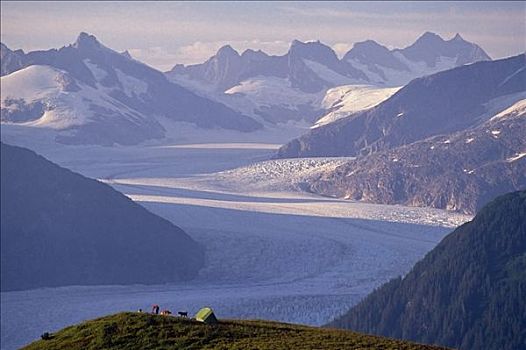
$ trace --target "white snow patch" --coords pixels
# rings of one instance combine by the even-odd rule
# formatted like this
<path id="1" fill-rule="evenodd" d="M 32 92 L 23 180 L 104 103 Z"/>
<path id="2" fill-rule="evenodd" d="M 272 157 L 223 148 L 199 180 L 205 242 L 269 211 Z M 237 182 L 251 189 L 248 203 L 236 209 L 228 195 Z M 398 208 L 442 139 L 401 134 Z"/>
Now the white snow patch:
<path id="1" fill-rule="evenodd" d="M 138 96 L 147 92 L 148 88 L 148 84 L 141 80 L 135 78 L 124 73 L 120 70 L 116 68 L 115 70 L 118 78 L 121 83 L 125 93 L 127 95 L 130 97 Z"/>
<path id="2" fill-rule="evenodd" d="M 412 61 L 408 59 L 400 52 L 395 52 L 394 55 L 396 57 L 409 68 L 411 72 L 408 75 L 406 71 L 405 74 L 406 79 L 409 78 L 406 83 L 415 78 L 433 74 L 438 72 L 447 70 L 456 67 L 457 57 L 450 57 L 442 56 L 438 57 L 436 63 L 434 67 L 430 67 L 424 61 L 418 62 Z M 404 75 L 391 74 L 398 71 L 387 68 L 382 67 L 387 74 L 386 75 L 398 78 L 404 77 Z"/>
<path id="3" fill-rule="evenodd" d="M 526 152 L 521 152 L 523 153 L 518 153 L 514 156 L 507 159 L 507 162 L 513 162 L 522 158 L 526 156 Z"/>
<path id="4" fill-rule="evenodd" d="M 290 83 L 287 79 L 275 77 L 257 76 L 239 83 L 239 84 L 225 91 L 225 94 L 229 95 L 242 94 L 257 106 L 269 106 L 276 105 L 295 108 L 296 105 L 320 103 L 321 93 L 306 93 L 298 89 L 292 87 Z"/>
<path id="5" fill-rule="evenodd" d="M 267 125 L 265 128 L 248 133 L 234 130 L 220 129 L 205 129 L 197 127 L 195 124 L 186 122 L 175 122 L 170 119 L 162 117 L 157 117 L 157 119 L 166 131 L 166 135 L 165 139 L 160 141 L 163 145 L 168 144 L 178 145 L 197 144 L 201 145 L 208 144 L 231 144 L 238 143 L 251 144 L 272 144 L 274 148 L 279 147 L 292 139 L 300 136 L 309 130 L 310 124 L 304 121 L 297 122 L 293 121 L 276 125 Z M 154 142 L 156 146 L 160 142 Z"/>
<path id="6" fill-rule="evenodd" d="M 2 108 L 4 108 L 4 100 L 7 98 L 21 98 L 28 101 L 46 97 L 50 94 L 57 92 L 60 88 L 57 77 L 61 74 L 66 74 L 66 73 L 57 69 L 47 66 L 33 65 L 1 77 L 2 104 Z"/>
<path id="7" fill-rule="evenodd" d="M 187 75 L 183 74 L 176 74 L 169 72 L 164 75 L 172 82 L 178 85 L 182 86 L 203 97 L 207 97 L 209 98 L 216 95 L 216 86 L 208 83 L 203 82 L 193 79 Z"/>
<path id="8" fill-rule="evenodd" d="M 465 143 L 468 144 L 474 141 L 476 139 L 472 137 L 471 137 L 467 139 L 466 139 Z"/>
<path id="9" fill-rule="evenodd" d="M 376 73 L 369 70 L 367 66 L 360 63 L 354 60 L 347 61 L 354 67 L 364 71 L 368 78 L 377 83 L 382 83 L 388 86 L 398 86 L 405 85 L 412 80 L 416 78 L 432 74 L 456 67 L 456 57 L 439 57 L 436 63 L 435 67 L 430 67 L 424 62 L 416 62 L 409 60 L 400 52 L 395 52 L 393 56 L 410 69 L 408 70 L 399 70 L 387 67 L 379 66 L 375 66 L 384 73 L 385 79 Z"/>
<path id="10" fill-rule="evenodd" d="M 328 67 L 324 65 L 314 61 L 303 59 L 304 63 L 317 75 L 322 79 L 336 86 L 352 84 L 356 84 L 365 83 L 361 80 L 352 78 L 339 74 Z"/>
<path id="11" fill-rule="evenodd" d="M 520 117 L 526 114 L 526 92 L 523 92 L 519 94 L 508 95 L 504 98 L 499 100 L 491 100 L 493 101 L 485 106 L 490 110 L 498 109 L 494 111 L 490 121 L 497 120 L 501 118 L 516 117 Z"/>
<path id="12" fill-rule="evenodd" d="M 369 70 L 368 66 L 356 60 L 352 59 L 348 59 L 347 61 L 352 67 L 357 69 L 363 72 L 367 77 L 370 81 L 376 84 L 384 84 L 385 82 L 383 78 L 377 73 Z"/>
<path id="13" fill-rule="evenodd" d="M 99 83 L 108 76 L 107 72 L 99 67 L 99 66 L 93 63 L 88 59 L 84 59 L 83 61 L 85 65 L 89 68 L 96 80 Z"/>
<path id="14" fill-rule="evenodd" d="M 13 106 L 5 106 L 5 100 L 9 98 L 21 98 L 28 104 L 39 102 L 43 103 L 45 107 L 44 113 L 38 120 L 24 123 L 24 125 L 57 129 L 64 129 L 72 126 L 84 124 L 92 113 L 87 109 L 86 104 L 82 97 L 93 95 L 92 88 L 77 82 L 76 83 L 82 91 L 69 92 L 64 90 L 63 82 L 68 74 L 61 70 L 49 66 L 33 65 L 12 73 L 1 78 L 2 101 L 1 108 L 16 108 Z"/>
<path id="15" fill-rule="evenodd" d="M 126 113 L 133 122 L 137 118 L 145 118 L 136 111 L 129 108 L 120 102 L 107 95 L 104 89 L 94 88 L 74 79 L 66 72 L 49 66 L 33 65 L 5 76 L 1 77 L 2 103 L 2 108 L 16 108 L 16 106 L 5 106 L 5 100 L 11 97 L 24 99 L 26 104 L 40 102 L 45 106 L 43 115 L 39 119 L 24 123 L 17 123 L 25 126 L 61 130 L 88 123 L 92 119 L 94 114 L 90 107 L 92 105 L 114 111 L 119 115 Z M 79 89 L 68 90 L 65 84 L 75 84 Z M 112 118 L 110 112 L 107 118 Z"/>
<path id="16" fill-rule="evenodd" d="M 215 174 L 215 181 L 220 181 L 223 187 L 227 186 L 231 190 L 238 188 L 242 188 L 246 191 L 254 191 L 259 193 L 263 191 L 290 191 L 301 190 L 300 186 L 306 179 L 318 174 L 330 171 L 354 158 L 350 157 L 319 157 L 315 158 L 282 159 L 259 162 L 242 167 Z"/>
<path id="17" fill-rule="evenodd" d="M 323 108 L 331 111 L 319 119 L 313 127 L 313 128 L 328 124 L 357 112 L 371 108 L 379 104 L 387 99 L 397 92 L 401 87 L 389 88 L 381 88 L 369 85 L 346 85 L 329 89 L 326 94 L 321 104 Z"/>

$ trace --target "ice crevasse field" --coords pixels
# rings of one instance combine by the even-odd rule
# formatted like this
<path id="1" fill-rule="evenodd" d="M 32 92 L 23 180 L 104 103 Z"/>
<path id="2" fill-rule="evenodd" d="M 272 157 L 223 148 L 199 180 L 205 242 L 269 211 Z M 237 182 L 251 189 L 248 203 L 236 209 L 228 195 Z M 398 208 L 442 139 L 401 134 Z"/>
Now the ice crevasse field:
<path id="1" fill-rule="evenodd" d="M 192 134 L 191 130 L 182 128 L 186 137 L 167 139 L 163 142 L 124 147 L 64 146 L 52 142 L 54 131 L 34 133 L 24 126 L 2 125 L 2 142 L 31 148 L 55 163 L 87 176 L 107 183 L 155 213 L 181 227 L 206 249 L 206 262 L 197 279 L 183 284 L 143 286 L 73 286 L 1 293 L 1 349 L 14 349 L 36 339 L 45 331 L 54 331 L 73 323 L 114 312 L 149 308 L 153 303 L 174 311 L 187 310 L 191 315 L 204 305 L 212 306 L 219 318 L 267 319 L 321 326 L 345 311 L 383 282 L 406 272 L 456 226 L 471 218 L 467 216 L 434 209 L 367 204 L 318 196 L 301 191 L 301 178 L 337 166 L 342 159 L 326 158 L 271 160 L 273 153 L 292 135 L 261 132 L 246 138 L 241 134 Z M 143 254 L 156 254 L 145 245 Z"/>

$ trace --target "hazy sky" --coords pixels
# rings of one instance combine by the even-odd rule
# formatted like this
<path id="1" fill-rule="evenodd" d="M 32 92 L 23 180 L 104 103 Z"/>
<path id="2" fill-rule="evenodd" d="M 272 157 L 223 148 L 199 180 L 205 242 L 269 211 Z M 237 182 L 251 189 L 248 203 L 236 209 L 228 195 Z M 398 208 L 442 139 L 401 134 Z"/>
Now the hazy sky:
<path id="1" fill-rule="evenodd" d="M 74 42 L 79 32 L 84 31 L 93 34 L 107 46 L 120 51 L 128 49 L 134 57 L 165 71 L 177 63 L 195 63 L 204 61 L 221 46 L 228 43 L 238 50 L 249 48 L 261 49 L 271 54 L 284 54 L 293 39 L 306 40 L 319 40 L 331 46 L 341 55 L 351 48 L 354 42 L 372 39 L 389 47 L 406 47 L 425 31 L 432 31 L 449 40 L 458 31 L 466 40 L 476 42 L 493 58 L 506 57 L 526 51 L 526 2 L 521 1 L 515 2 L 150 2 L 15 2 L 1 1 L 1 41 L 12 48 L 28 50 L 57 48 Z"/>

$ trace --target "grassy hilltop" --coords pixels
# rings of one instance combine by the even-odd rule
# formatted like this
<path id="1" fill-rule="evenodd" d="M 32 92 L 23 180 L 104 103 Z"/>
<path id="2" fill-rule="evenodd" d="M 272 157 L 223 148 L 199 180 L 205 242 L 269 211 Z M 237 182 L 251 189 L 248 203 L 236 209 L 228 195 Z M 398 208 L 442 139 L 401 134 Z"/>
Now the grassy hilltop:
<path id="1" fill-rule="evenodd" d="M 395 349 L 399 350 L 412 349 L 441 349 L 436 347 L 346 331 L 302 326 L 266 321 L 247 321 L 221 320 L 217 325 L 209 325 L 194 321 L 173 317 L 129 312 L 107 316 L 68 327 L 54 334 L 51 340 L 38 340 L 22 349 L 28 350 L 45 349 L 149 349 L 329 349 Z"/>

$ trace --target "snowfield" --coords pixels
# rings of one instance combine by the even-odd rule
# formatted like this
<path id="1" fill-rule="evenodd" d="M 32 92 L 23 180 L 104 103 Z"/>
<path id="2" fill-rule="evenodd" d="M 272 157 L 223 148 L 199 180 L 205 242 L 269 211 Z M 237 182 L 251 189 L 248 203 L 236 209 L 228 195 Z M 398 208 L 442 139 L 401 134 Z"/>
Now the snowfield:
<path id="1" fill-rule="evenodd" d="M 321 159 L 268 160 L 280 143 L 264 142 L 263 134 L 259 143 L 234 138 L 229 134 L 230 143 L 218 136 L 214 144 L 193 142 L 122 147 L 64 146 L 51 142 L 53 134 L 36 136 L 32 128 L 10 125 L 2 125 L 2 141 L 34 149 L 49 159 L 72 170 L 108 183 L 152 211 L 180 226 L 206 248 L 206 265 L 196 280 L 184 284 L 145 286 L 76 286 L 1 293 L 1 349 L 14 349 L 38 337 L 45 331 L 53 331 L 72 323 L 113 312 L 142 308 L 147 310 L 154 302 L 174 311 L 185 309 L 194 314 L 202 305 L 212 305 L 219 318 L 261 318 L 316 325 L 324 324 L 346 310 L 383 282 L 404 273 L 458 224 L 467 221 L 469 217 L 439 210 L 368 204 L 317 196 L 301 192 L 301 179 L 318 171 L 336 166 L 344 160 L 331 158 Z M 155 253 L 144 247 L 145 254 Z"/>
<path id="2" fill-rule="evenodd" d="M 86 116 L 91 114 L 81 94 L 77 93 L 69 93 L 65 91 L 65 82 L 68 76 L 66 72 L 47 66 L 41 66 L 33 65 L 1 78 L 2 97 L 1 102 L 1 108 L 9 110 L 19 107 L 15 104 L 9 104 L 9 99 L 18 98 L 29 104 L 39 102 L 43 104 L 45 108 L 40 115 L 33 120 L 27 122 L 27 124 L 37 127 L 48 127 L 56 129 L 64 129 L 72 126 L 85 124 L 88 119 Z M 96 96 L 94 89 L 88 86 L 81 85 L 80 89 L 84 91 L 86 95 Z"/>
<path id="3" fill-rule="evenodd" d="M 328 124 L 357 112 L 371 108 L 379 104 L 387 99 L 397 92 L 401 87 L 385 88 L 367 85 L 347 85 L 336 87 L 328 90 L 322 102 L 322 107 L 329 112 L 317 121 L 313 128 Z"/>
<path id="4" fill-rule="evenodd" d="M 106 112 L 106 117 L 111 121 L 120 122 L 123 118 L 133 124 L 147 123 L 147 117 L 129 108 L 122 103 L 105 93 L 110 90 L 99 85 L 95 88 L 87 85 L 73 78 L 69 73 L 50 66 L 38 65 L 33 65 L 1 77 L 1 108 L 14 112 L 21 109 L 25 106 L 42 105 L 41 109 L 22 125 L 35 127 L 61 130 L 84 125 L 96 121 L 99 117 L 96 111 L 103 108 Z M 122 83 L 128 95 L 145 92 L 145 86 L 139 86 L 137 82 L 130 82 L 131 77 L 127 77 L 128 80 Z M 101 77 L 106 73 L 87 60 L 88 66 L 96 76 Z M 120 78 L 124 79 L 126 75 L 120 74 Z M 2 123 L 10 123 L 2 119 Z"/>
<path id="5" fill-rule="evenodd" d="M 309 94 L 291 86 L 291 84 L 287 79 L 275 77 L 256 76 L 256 77 L 240 82 L 239 84 L 225 91 L 225 94 L 229 95 L 240 94 L 245 96 L 257 107 L 274 105 L 278 105 L 290 107 L 294 107 L 300 104 L 312 104 L 319 103 L 320 94 L 313 93 Z"/>

